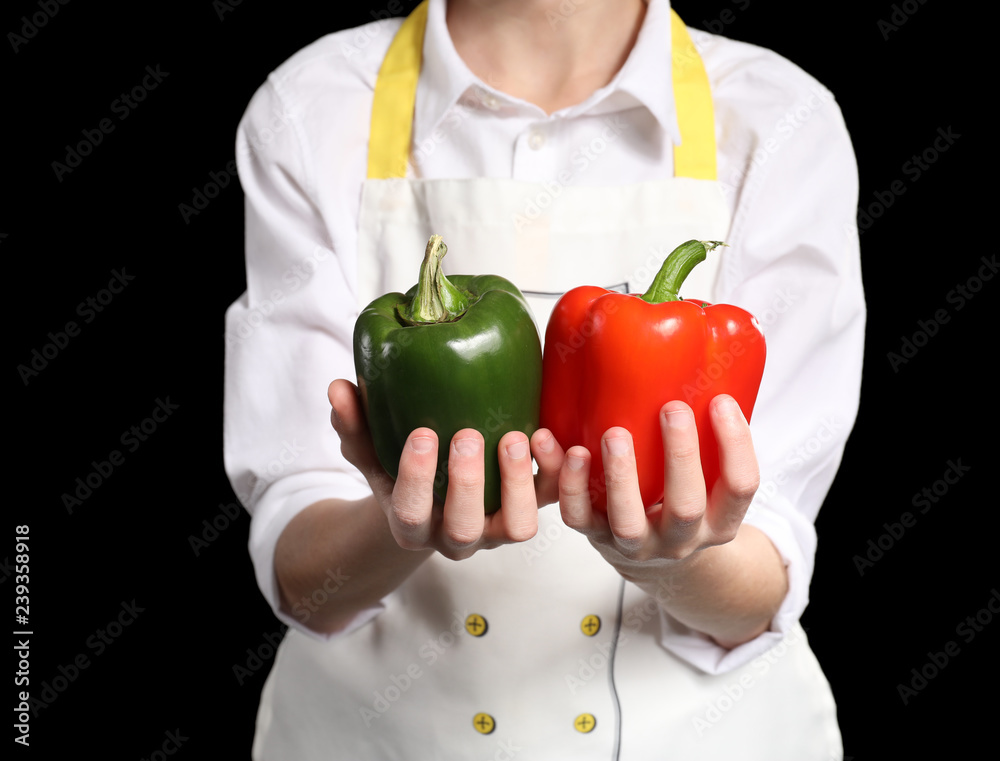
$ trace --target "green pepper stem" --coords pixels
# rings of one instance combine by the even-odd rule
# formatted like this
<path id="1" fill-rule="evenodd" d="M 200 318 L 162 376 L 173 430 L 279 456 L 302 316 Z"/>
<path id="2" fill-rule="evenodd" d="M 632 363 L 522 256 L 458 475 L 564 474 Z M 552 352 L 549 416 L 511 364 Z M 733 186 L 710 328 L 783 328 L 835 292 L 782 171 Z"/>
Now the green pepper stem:
<path id="1" fill-rule="evenodd" d="M 421 267 L 415 296 L 405 310 L 404 318 L 411 324 L 425 324 L 445 322 L 457 319 L 469 308 L 469 298 L 448 280 L 441 268 L 441 261 L 447 252 L 447 248 L 440 235 L 432 235 L 428 241 Z"/>
<path id="2" fill-rule="evenodd" d="M 696 265 L 705 260 L 708 252 L 726 244 L 720 241 L 704 241 L 690 240 L 682 244 L 669 254 L 648 289 L 640 298 L 650 303 L 661 303 L 680 300 L 679 291 L 684 281 Z"/>

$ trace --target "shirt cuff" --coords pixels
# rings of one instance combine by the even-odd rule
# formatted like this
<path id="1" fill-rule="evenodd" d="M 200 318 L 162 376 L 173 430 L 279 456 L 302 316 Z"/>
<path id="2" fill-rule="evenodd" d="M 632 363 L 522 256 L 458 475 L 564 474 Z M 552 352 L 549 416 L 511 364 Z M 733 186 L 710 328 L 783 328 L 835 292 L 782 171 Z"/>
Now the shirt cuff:
<path id="1" fill-rule="evenodd" d="M 759 500 L 754 500 L 742 523 L 751 525 L 763 532 L 775 546 L 785 566 L 788 580 L 788 591 L 768 630 L 749 641 L 731 649 L 727 649 L 717 644 L 708 636 L 685 625 L 661 609 L 662 638 L 661 645 L 670 652 L 704 672 L 711 675 L 724 674 L 745 665 L 777 645 L 787 636 L 793 633 L 808 603 L 809 587 L 813 569 L 816 540 L 814 526 L 796 513 L 789 503 L 779 497 L 773 497 L 764 504 Z"/>
<path id="2" fill-rule="evenodd" d="M 332 633 L 320 633 L 308 627 L 308 621 L 317 607 L 325 602 L 347 580 L 338 569 L 328 569 L 323 582 L 310 597 L 297 601 L 290 601 L 291 611 L 287 613 L 281 606 L 281 597 L 274 567 L 274 554 L 278 539 L 290 521 L 300 512 L 312 504 L 333 497 L 350 500 L 357 499 L 370 495 L 370 489 L 354 480 L 330 473 L 300 473 L 280 480 L 269 486 L 253 507 L 249 541 L 249 550 L 259 588 L 277 618 L 289 626 L 316 640 L 324 641 L 347 634 L 365 625 L 386 607 L 382 603 L 359 612 L 347 625 Z"/>

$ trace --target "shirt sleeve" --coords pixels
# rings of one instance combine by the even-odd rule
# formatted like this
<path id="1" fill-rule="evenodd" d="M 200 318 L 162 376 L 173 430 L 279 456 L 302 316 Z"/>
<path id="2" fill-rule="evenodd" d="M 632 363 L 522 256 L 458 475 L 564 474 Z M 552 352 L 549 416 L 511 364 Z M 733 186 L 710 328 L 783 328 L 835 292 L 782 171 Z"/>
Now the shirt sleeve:
<path id="1" fill-rule="evenodd" d="M 762 481 L 744 521 L 768 535 L 786 565 L 789 590 L 767 633 L 729 651 L 664 614 L 664 647 L 709 673 L 723 673 L 749 662 L 790 634 L 807 606 L 817 541 L 814 522 L 836 474 L 858 411 L 866 314 L 856 224 L 858 181 L 855 154 L 839 108 L 831 93 L 787 62 L 781 63 L 782 76 L 797 83 L 789 98 L 787 84 L 771 87 L 757 69 L 753 83 L 741 82 L 742 111 L 721 114 L 721 130 L 743 131 L 744 158 L 720 180 L 736 206 L 717 294 L 718 301 L 740 305 L 756 316 L 764 331 L 768 359 L 750 424 Z M 739 126 L 751 93 L 774 105 L 758 111 L 756 124 Z"/>
<path id="2" fill-rule="evenodd" d="M 273 74 L 252 98 L 237 132 L 237 166 L 245 198 L 246 292 L 227 309 L 225 324 L 224 454 L 227 473 L 235 492 L 251 516 L 249 549 L 259 587 L 278 619 L 314 637 L 321 636 L 304 626 L 309 616 L 309 601 L 289 602 L 292 611 L 282 610 L 273 559 L 277 539 L 295 514 L 319 500 L 334 497 L 354 500 L 371 492 L 361 476 L 341 455 L 339 441 L 331 425 L 327 387 L 334 378 L 354 378 L 352 330 L 357 314 L 357 299 L 344 261 L 334 245 L 314 187 L 305 126 L 307 107 L 282 97 L 281 80 Z M 368 611 L 355 622 L 359 626 L 375 611 Z M 329 569 L 328 575 L 335 580 L 339 569 Z"/>

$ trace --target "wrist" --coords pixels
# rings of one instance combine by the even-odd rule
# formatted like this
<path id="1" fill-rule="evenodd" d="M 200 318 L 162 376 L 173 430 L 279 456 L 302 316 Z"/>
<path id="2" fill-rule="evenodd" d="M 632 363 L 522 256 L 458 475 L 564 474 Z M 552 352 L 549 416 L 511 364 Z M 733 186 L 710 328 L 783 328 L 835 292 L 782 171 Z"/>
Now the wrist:
<path id="1" fill-rule="evenodd" d="M 712 638 L 717 644 L 728 649 L 751 640 L 768 629 L 787 593 L 788 585 L 786 570 L 779 554 L 768 538 L 756 528 L 744 524 L 733 541 L 701 550 L 679 560 L 621 561 L 611 563 L 619 573 L 655 599 L 662 610 L 681 623 Z"/>
<path id="2" fill-rule="evenodd" d="M 375 606 L 409 576 L 433 552 L 403 550 L 393 539 L 384 514 L 373 496 L 354 502 L 332 499 L 314 503 L 292 519 L 279 539 L 275 554 L 275 574 L 278 582 L 281 610 L 300 621 L 303 626 L 322 634 L 335 632 L 343 629 L 362 612 Z"/>

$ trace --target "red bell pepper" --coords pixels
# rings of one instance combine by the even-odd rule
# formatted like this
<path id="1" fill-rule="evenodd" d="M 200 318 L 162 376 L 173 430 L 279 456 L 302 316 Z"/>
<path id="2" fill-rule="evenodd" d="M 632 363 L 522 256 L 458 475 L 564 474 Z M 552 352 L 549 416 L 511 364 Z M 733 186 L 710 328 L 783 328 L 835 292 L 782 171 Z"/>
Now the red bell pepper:
<path id="1" fill-rule="evenodd" d="M 664 490 L 664 456 L 658 410 L 667 402 L 680 399 L 692 407 L 697 425 L 703 473 L 709 495 L 719 476 L 718 445 L 710 424 L 708 406 L 712 398 L 723 393 L 733 396 L 749 422 L 761 380 L 765 359 L 765 338 L 755 317 L 739 307 L 724 304 L 712 305 L 697 299 L 681 300 L 677 293 L 684 279 L 720 242 L 687 241 L 669 255 L 645 295 L 626 294 L 586 285 L 566 292 L 557 303 L 546 329 L 541 404 L 541 425 L 549 429 L 564 448 L 580 444 L 591 452 L 590 496 L 594 508 L 606 512 L 606 490 L 600 443 L 602 435 L 612 426 L 626 427 L 633 437 L 641 495 L 646 509 L 661 502 Z"/>

